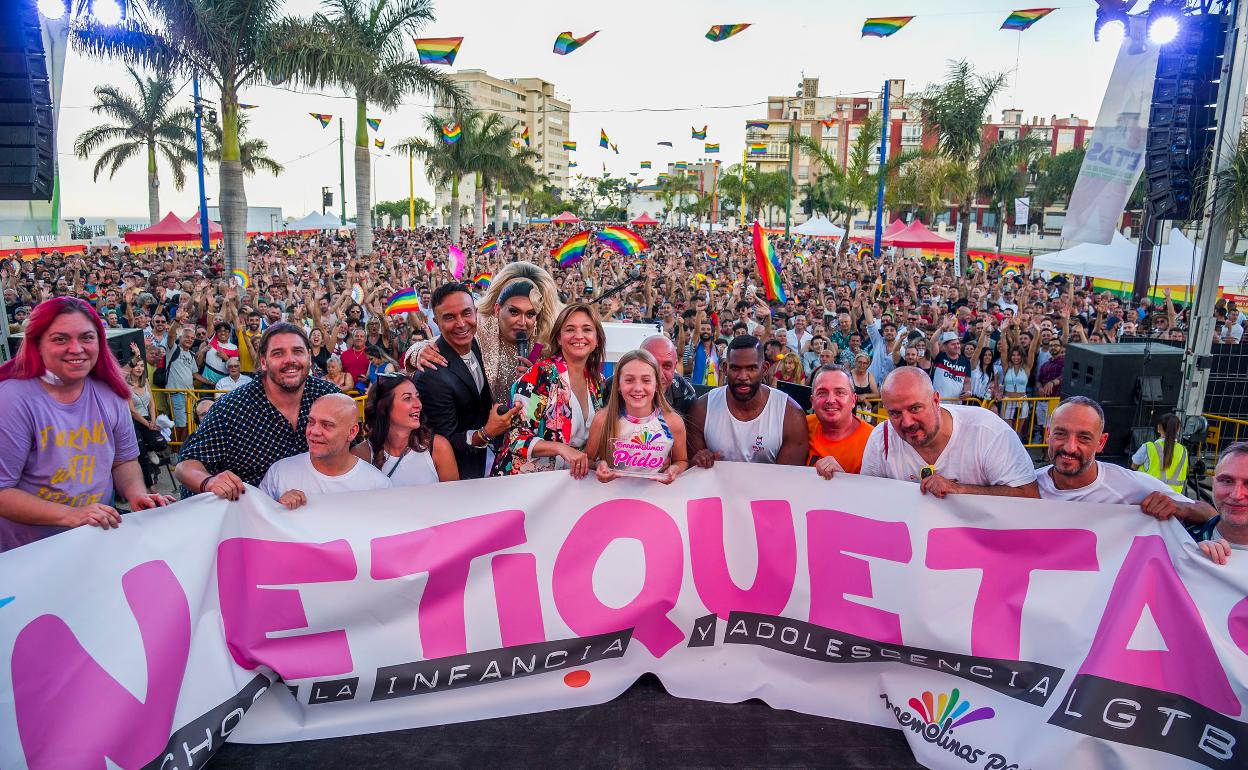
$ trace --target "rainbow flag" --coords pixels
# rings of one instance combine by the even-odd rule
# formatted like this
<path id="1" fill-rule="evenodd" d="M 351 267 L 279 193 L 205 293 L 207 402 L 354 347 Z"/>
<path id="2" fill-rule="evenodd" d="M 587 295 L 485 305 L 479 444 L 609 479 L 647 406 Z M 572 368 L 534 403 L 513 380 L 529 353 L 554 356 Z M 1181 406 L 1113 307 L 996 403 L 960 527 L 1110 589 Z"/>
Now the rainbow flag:
<path id="1" fill-rule="evenodd" d="M 577 143 L 574 141 L 564 141 L 562 144 L 563 149 L 567 151 L 575 151 L 577 148 Z"/>
<path id="2" fill-rule="evenodd" d="M 779 272 L 779 263 L 773 248 L 766 236 L 760 223 L 755 220 L 752 237 L 757 269 L 765 291 L 766 298 L 770 301 L 787 302 L 787 296 L 782 285 Z"/>
<path id="3" fill-rule="evenodd" d="M 591 231 L 583 231 L 570 237 L 559 246 L 550 252 L 557 259 L 560 267 L 566 268 L 581 261 L 588 245 Z"/>
<path id="4" fill-rule="evenodd" d="M 703 129 L 699 131 L 695 128 L 691 128 L 691 138 L 702 140 L 705 140 L 707 135 L 707 130 L 708 126 L 704 125 Z"/>
<path id="5" fill-rule="evenodd" d="M 312 117 L 320 122 L 323 128 L 327 127 L 332 120 L 333 116 L 331 114 L 313 113 L 309 113 Z"/>
<path id="6" fill-rule="evenodd" d="M 871 245 L 865 245 L 860 247 L 857 253 L 859 259 L 869 258 L 873 256 L 873 250 Z"/>
<path id="7" fill-rule="evenodd" d="M 793 254 L 795 259 L 798 264 L 804 266 L 807 260 L 807 254 L 802 251 L 797 251 Z"/>
<path id="8" fill-rule="evenodd" d="M 619 154 L 618 146 L 616 144 L 612 143 L 610 145 L 610 149 L 617 154 Z"/>
<path id="9" fill-rule="evenodd" d="M 443 141 L 448 144 L 452 144 L 458 141 L 462 134 L 462 128 L 457 121 L 452 123 L 447 123 L 442 125 L 441 130 Z"/>
<path id="10" fill-rule="evenodd" d="M 520 137 L 526 147 L 530 146 L 530 132 L 527 124 L 522 131 Z"/>
<path id="11" fill-rule="evenodd" d="M 419 58 L 420 64 L 443 64 L 452 67 L 464 37 L 431 38 L 418 38 L 414 39 Z"/>
<path id="12" fill-rule="evenodd" d="M 861 36 L 886 37 L 893 35 L 911 21 L 915 17 L 909 16 L 901 17 L 875 17 L 866 19 L 862 29 Z"/>
<path id="13" fill-rule="evenodd" d="M 670 141 L 659 141 L 657 144 L 660 146 L 673 147 L 673 143 Z"/>
<path id="14" fill-rule="evenodd" d="M 988 269 L 988 263 L 987 259 L 981 256 L 971 257 L 970 263 L 972 267 L 977 267 L 986 272 Z"/>
<path id="15" fill-rule="evenodd" d="M 1018 10 L 1012 12 L 1002 24 L 1001 29 L 1020 31 L 1025 31 L 1038 21 L 1046 16 L 1054 10 L 1054 8 L 1039 8 L 1037 9 Z"/>
<path id="16" fill-rule="evenodd" d="M 385 145 L 385 139 L 374 138 L 374 143 L 375 147 L 379 149 L 384 149 Z"/>
<path id="17" fill-rule="evenodd" d="M 601 148 L 609 148 L 609 138 L 604 129 L 600 129 L 600 137 L 599 144 Z"/>
<path id="18" fill-rule="evenodd" d="M 706 258 L 711 262 L 717 262 L 719 259 L 719 254 L 717 251 L 709 250 L 709 248 L 706 252 Z"/>
<path id="19" fill-rule="evenodd" d="M 500 247 L 497 238 L 492 238 L 480 246 L 479 253 L 481 255 L 486 255 Z"/>
<path id="20" fill-rule="evenodd" d="M 568 163 L 568 167 L 569 169 L 578 167 L 578 163 L 574 161 L 572 161 Z"/>
<path id="21" fill-rule="evenodd" d="M 566 55 L 572 53 L 593 38 L 599 31 L 592 32 L 580 38 L 574 37 L 570 31 L 566 31 L 559 34 L 554 44 L 554 53 L 561 55 Z"/>
<path id="22" fill-rule="evenodd" d="M 392 315 L 410 312 L 420 312 L 421 308 L 417 291 L 413 288 L 409 288 L 397 292 L 390 297 L 384 311 L 386 315 Z"/>
<path id="23" fill-rule="evenodd" d="M 1001 272 L 1002 277 L 1009 277 L 1021 275 L 1021 269 L 1016 265 L 1011 264 L 1004 266 Z"/>
<path id="24" fill-rule="evenodd" d="M 621 226 L 606 226 L 597 235 L 598 240 L 602 241 L 607 246 L 627 257 L 636 256 L 648 248 L 648 243 L 636 233 L 629 229 Z"/>
<path id="25" fill-rule="evenodd" d="M 819 122 L 823 129 L 829 129 L 835 125 L 836 120 L 820 120 Z"/>
<path id="26" fill-rule="evenodd" d="M 767 130 L 769 127 L 769 122 L 761 121 L 747 121 L 746 126 L 746 130 Z"/>
<path id="27" fill-rule="evenodd" d="M 749 143 L 749 154 L 754 155 L 763 155 L 767 153 L 767 143 Z"/>
<path id="28" fill-rule="evenodd" d="M 379 129 L 382 119 L 370 118 L 366 118 L 366 123 L 370 129 L 371 129 L 375 132 L 379 131 Z"/>
<path id="29" fill-rule="evenodd" d="M 661 182 L 665 180 L 669 177 L 669 174 L 665 172 L 661 172 L 656 177 L 657 181 Z"/>
<path id="30" fill-rule="evenodd" d="M 250 287 L 251 283 L 251 279 L 249 273 L 241 268 L 237 268 L 231 271 L 231 277 L 241 288 L 246 289 Z"/>
<path id="31" fill-rule="evenodd" d="M 448 250 L 449 258 L 448 263 L 450 271 L 456 280 L 462 279 L 466 266 L 466 259 L 461 249 L 452 244 L 448 246 Z"/>
<path id="32" fill-rule="evenodd" d="M 479 290 L 487 290 L 492 281 L 492 273 L 487 271 L 479 273 L 474 277 L 472 282 Z"/>
<path id="33" fill-rule="evenodd" d="M 711 26 L 705 36 L 709 40 L 713 42 L 719 42 L 727 39 L 743 31 L 751 25 L 750 23 L 740 23 L 738 24 L 718 24 Z"/>
<path id="34" fill-rule="evenodd" d="M 652 165 L 651 161 L 646 160 L 640 162 L 640 169 L 651 169 Z"/>
<path id="35" fill-rule="evenodd" d="M 718 153 L 721 146 L 717 143 L 704 143 L 704 153 L 710 154 L 711 153 Z"/>
<path id="36" fill-rule="evenodd" d="M 687 162 L 680 161 L 672 164 L 672 168 L 675 170 L 687 170 L 688 166 Z"/>

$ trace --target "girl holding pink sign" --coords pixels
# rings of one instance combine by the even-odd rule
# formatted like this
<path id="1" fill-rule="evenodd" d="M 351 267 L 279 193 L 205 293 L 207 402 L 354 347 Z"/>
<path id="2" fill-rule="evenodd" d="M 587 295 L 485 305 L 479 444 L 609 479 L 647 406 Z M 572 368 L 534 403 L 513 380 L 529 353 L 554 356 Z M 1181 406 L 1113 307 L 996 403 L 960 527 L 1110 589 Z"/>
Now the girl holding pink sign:
<path id="1" fill-rule="evenodd" d="M 688 465 L 683 419 L 667 404 L 661 388 L 659 367 L 654 357 L 646 350 L 633 350 L 623 355 L 616 365 L 616 372 L 605 408 L 596 415 L 591 426 L 587 453 L 598 460 L 595 473 L 599 481 L 607 482 L 621 476 L 647 477 L 669 485 Z"/>

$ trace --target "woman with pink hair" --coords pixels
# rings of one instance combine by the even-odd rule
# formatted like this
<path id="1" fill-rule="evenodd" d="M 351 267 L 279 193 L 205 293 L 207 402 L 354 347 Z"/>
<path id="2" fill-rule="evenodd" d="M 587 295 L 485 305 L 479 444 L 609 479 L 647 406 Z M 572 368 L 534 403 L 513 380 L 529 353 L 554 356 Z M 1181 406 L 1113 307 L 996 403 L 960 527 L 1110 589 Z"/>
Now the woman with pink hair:
<path id="1" fill-rule="evenodd" d="M 39 303 L 27 321 L 26 334 L 15 358 L 0 367 L 0 403 L 6 404 L 4 421 L 0 421 L 0 553 L 67 529 L 87 524 L 107 529 L 118 527 L 122 518 L 112 506 L 115 491 L 127 500 L 134 511 L 173 503 L 172 498 L 147 492 L 138 459 L 138 446 L 128 408 L 130 392 L 118 364 L 106 346 L 103 322 L 87 302 L 71 297 L 59 297 Z"/>

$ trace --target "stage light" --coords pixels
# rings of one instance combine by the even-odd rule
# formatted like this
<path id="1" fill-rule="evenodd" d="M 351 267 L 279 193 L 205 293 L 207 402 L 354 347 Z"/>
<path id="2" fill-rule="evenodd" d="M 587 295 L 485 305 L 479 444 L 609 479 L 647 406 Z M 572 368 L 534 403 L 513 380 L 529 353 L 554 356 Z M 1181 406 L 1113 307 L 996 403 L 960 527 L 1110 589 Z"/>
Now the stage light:
<path id="1" fill-rule="evenodd" d="M 1148 28 L 1148 35 L 1150 42 L 1160 45 L 1168 44 L 1178 37 L 1180 30 L 1180 22 L 1178 16 L 1167 13 L 1150 18 Z"/>
<path id="2" fill-rule="evenodd" d="M 37 6 L 40 13 L 46 18 L 53 20 L 59 19 L 64 16 L 66 10 L 64 0 L 38 0 Z"/>
<path id="3" fill-rule="evenodd" d="M 1126 36 L 1126 25 L 1125 21 L 1116 18 L 1112 18 L 1097 26 L 1095 34 L 1095 38 L 1097 42 L 1110 44 L 1114 46 L 1119 46 Z"/>
<path id="4" fill-rule="evenodd" d="M 91 14 L 97 22 L 104 25 L 111 26 L 120 22 L 122 15 L 122 10 L 120 5 L 114 0 L 93 0 L 91 7 Z"/>

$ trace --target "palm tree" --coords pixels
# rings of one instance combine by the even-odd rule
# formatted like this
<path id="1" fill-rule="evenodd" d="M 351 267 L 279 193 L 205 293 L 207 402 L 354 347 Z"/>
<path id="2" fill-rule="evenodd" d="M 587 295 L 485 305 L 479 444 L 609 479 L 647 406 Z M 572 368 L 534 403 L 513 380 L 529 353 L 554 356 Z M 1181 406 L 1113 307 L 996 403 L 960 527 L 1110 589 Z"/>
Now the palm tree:
<path id="1" fill-rule="evenodd" d="M 166 73 L 150 78 L 142 76 L 133 68 L 127 67 L 136 92 L 132 94 L 115 85 L 102 85 L 95 88 L 97 102 L 91 109 L 94 113 L 108 116 L 117 122 L 101 124 L 86 130 L 75 139 L 74 152 L 80 158 L 86 159 L 103 145 L 109 145 L 99 156 L 93 170 L 94 182 L 107 167 L 110 180 L 125 162 L 143 152 L 146 156 L 149 217 L 152 225 L 160 220 L 159 178 L 157 156 L 163 156 L 170 168 L 176 189 L 182 189 L 186 182 L 185 167 L 195 162 L 195 155 L 190 146 L 194 139 L 192 111 L 188 108 L 170 109 L 175 92 L 172 78 Z"/>
<path id="2" fill-rule="evenodd" d="M 293 43 L 299 50 L 291 59 L 291 79 L 317 87 L 328 85 L 341 87 L 355 98 L 356 123 L 354 157 L 357 256 L 371 255 L 372 227 L 369 212 L 370 190 L 370 143 L 366 121 L 370 104 L 389 111 L 397 108 L 408 94 L 414 93 L 458 105 L 464 97 L 462 90 L 445 74 L 433 67 L 422 64 L 404 49 L 406 39 L 417 35 L 420 29 L 435 18 L 432 0 L 322 0 L 325 10 L 303 24 L 291 28 Z"/>
<path id="3" fill-rule="evenodd" d="M 424 116 L 424 126 L 431 138 L 415 137 L 404 140 L 397 145 L 399 152 L 411 152 L 424 158 L 427 178 L 433 185 L 450 187 L 449 223 L 452 242 L 459 242 L 462 212 L 459 189 L 463 177 L 480 173 L 490 176 L 498 175 L 509 164 L 511 127 L 510 122 L 496 113 L 486 114 L 474 109 L 455 109 L 446 115 L 428 114 Z M 444 124 L 457 123 L 461 129 L 460 138 L 453 143 L 444 142 L 442 131 Z"/>
<path id="4" fill-rule="evenodd" d="M 482 141 L 494 146 L 505 147 L 497 163 L 492 163 L 477 172 L 477 185 L 480 192 L 482 213 L 480 227 L 482 234 L 485 229 L 485 204 L 487 195 L 492 192 L 494 196 L 494 230 L 496 234 L 501 231 L 501 222 L 502 196 L 504 185 L 509 177 L 524 173 L 525 169 L 533 175 L 524 179 L 536 179 L 536 173 L 533 169 L 532 163 L 541 159 L 540 153 L 527 147 L 517 145 L 513 138 L 515 125 L 497 124 L 489 130 L 503 136 L 485 136 Z"/>
<path id="5" fill-rule="evenodd" d="M 826 150 L 821 142 L 811 137 L 796 137 L 798 144 L 812 159 L 819 172 L 819 181 L 829 202 L 829 213 L 836 212 L 844 217 L 844 225 L 847 235 L 852 226 L 852 215 L 859 210 L 870 210 L 873 206 L 878 185 L 878 171 L 872 171 L 872 165 L 878 158 L 878 148 L 882 117 L 881 113 L 874 112 L 869 114 L 860 126 L 847 155 L 846 165 L 841 166 L 837 158 Z M 848 247 L 848 237 L 843 237 L 839 245 L 840 252 L 844 253 Z"/>
<path id="6" fill-rule="evenodd" d="M 678 172 L 668 176 L 664 181 L 662 187 L 665 194 L 664 198 L 668 203 L 669 210 L 671 210 L 670 200 L 674 198 L 678 200 L 676 208 L 682 215 L 680 224 L 683 226 L 685 222 L 684 213 L 684 199 L 686 194 L 692 192 L 697 188 L 689 174 Z"/>
<path id="7" fill-rule="evenodd" d="M 245 138 L 247 122 L 241 115 L 238 126 L 239 148 L 239 162 L 245 176 L 253 176 L 260 170 L 266 171 L 274 176 L 278 176 L 285 170 L 283 166 L 268 155 L 268 146 L 266 141 L 258 138 Z M 205 158 L 219 162 L 221 158 L 223 140 L 221 127 L 215 123 L 204 123 L 205 131 Z"/>
<path id="8" fill-rule="evenodd" d="M 965 60 L 950 61 L 945 81 L 931 86 L 923 93 L 920 101 L 922 120 L 936 131 L 939 151 L 950 162 L 962 168 L 963 173 L 952 175 L 961 179 L 956 199 L 962 227 L 959 248 L 959 272 L 964 274 L 968 264 L 969 220 L 976 193 L 979 189 L 977 165 L 981 158 L 983 120 L 991 103 L 1009 82 L 1005 73 L 986 76 L 977 75 L 972 65 Z"/>
<path id="9" fill-rule="evenodd" d="M 495 217 L 495 233 L 500 232 L 501 222 L 501 192 L 507 192 L 508 225 L 509 229 L 514 228 L 514 217 L 516 208 L 513 201 L 517 195 L 522 197 L 530 190 L 537 186 L 543 180 L 535 169 L 528 162 L 524 162 L 513 156 L 514 162 L 508 165 L 501 177 L 496 188 Z"/>
<path id="10" fill-rule="evenodd" d="M 117 59 L 176 76 L 188 77 L 195 73 L 210 80 L 219 93 L 222 130 L 220 173 L 220 211 L 228 269 L 245 268 L 247 254 L 246 231 L 247 207 L 239 137 L 239 95 L 244 89 L 267 79 L 293 76 L 301 49 L 291 44 L 291 30 L 303 26 L 303 21 L 281 17 L 282 0 L 146 0 L 146 14 L 131 13 L 120 23 L 109 27 L 90 17 L 76 19 L 72 32 L 75 42 L 90 55 Z"/>
<path id="11" fill-rule="evenodd" d="M 988 197 L 991 209 L 1000 213 L 996 236 L 995 252 L 999 253 L 1002 247 L 1007 209 L 1025 189 L 1027 180 L 1026 166 L 1047 149 L 1048 144 L 1034 135 L 1026 135 L 1018 139 L 999 140 L 982 152 L 977 166 L 978 180 L 978 193 Z"/>
<path id="12" fill-rule="evenodd" d="M 1230 255 L 1234 256 L 1243 229 L 1248 222 L 1248 136 L 1241 135 L 1239 142 L 1228 166 L 1218 172 L 1215 180 L 1216 200 L 1214 216 L 1226 216 L 1228 227 L 1231 233 Z"/>

